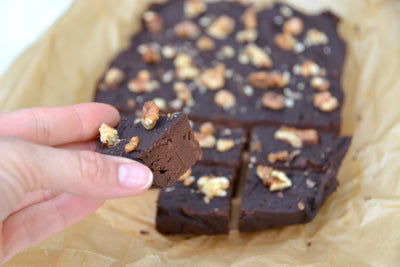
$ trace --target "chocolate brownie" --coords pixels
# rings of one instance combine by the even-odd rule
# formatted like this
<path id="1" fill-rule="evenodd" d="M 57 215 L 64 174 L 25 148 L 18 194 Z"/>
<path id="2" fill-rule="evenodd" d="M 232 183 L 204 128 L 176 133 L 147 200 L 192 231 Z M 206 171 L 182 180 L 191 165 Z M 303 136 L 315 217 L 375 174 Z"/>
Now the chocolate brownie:
<path id="1" fill-rule="evenodd" d="M 164 234 L 194 234 L 198 235 L 203 234 L 211 235 L 222 234 L 227 234 L 229 231 L 229 221 L 231 206 L 232 185 L 234 178 L 234 173 L 232 168 L 217 166 L 206 166 L 196 165 L 192 168 L 192 172 L 179 182 L 177 182 L 171 186 L 161 190 L 157 205 L 157 212 L 156 227 L 158 231 Z M 208 199 L 204 192 L 214 193 L 214 195 L 220 195 Z M 211 180 L 207 179 L 216 179 L 214 184 L 205 184 Z M 229 182 L 224 185 L 218 182 Z M 199 186 L 200 181 L 203 187 Z"/>
<path id="2" fill-rule="evenodd" d="M 340 108 L 343 101 L 340 80 L 345 51 L 345 45 L 336 32 L 337 18 L 329 13 L 312 16 L 307 16 L 281 5 L 256 12 L 252 9 L 237 3 L 224 2 L 190 5 L 191 1 L 175 0 L 162 5 L 154 5 L 143 15 L 143 30 L 132 37 L 130 47 L 119 55 L 111 64 L 111 70 L 119 69 L 123 77 L 115 82 L 107 74 L 100 80 L 95 100 L 112 104 L 124 113 L 134 113 L 142 102 L 156 98 L 165 112 L 180 111 L 187 113 L 192 120 L 203 121 L 212 121 L 229 126 L 276 125 L 284 124 L 299 127 L 309 127 L 326 130 L 338 131 L 340 122 Z M 132 86 L 142 70 L 148 71 L 144 86 L 140 88 Z"/>
<path id="3" fill-rule="evenodd" d="M 203 153 L 199 163 L 209 165 L 228 166 L 238 168 L 241 164 L 241 158 L 242 152 L 246 143 L 246 131 L 242 128 L 216 127 L 212 122 L 207 122 L 202 124 L 194 123 L 193 129 L 197 140 L 198 140 Z"/>
<path id="4" fill-rule="evenodd" d="M 332 165 L 334 155 L 346 153 L 348 147 L 351 139 L 350 137 L 338 137 L 335 133 L 319 132 L 313 129 L 298 129 L 284 126 L 282 127 L 255 127 L 252 131 L 250 145 L 250 162 L 261 164 L 267 164 L 276 168 L 295 169 L 309 169 L 318 172 L 322 172 Z"/>
<path id="5" fill-rule="evenodd" d="M 115 145 L 109 147 L 105 146 L 103 142 L 98 141 L 97 151 L 103 154 L 126 157 L 141 162 L 150 168 L 154 174 L 153 187 L 165 187 L 171 185 L 201 157 L 201 150 L 198 143 L 195 139 L 186 114 L 181 113 L 167 116 L 160 116 L 153 129 L 147 130 L 140 121 L 135 123 L 135 116 L 121 118 L 120 122 L 116 129 L 119 140 Z M 133 143 L 139 144 L 133 150 L 129 147 Z M 139 137 L 135 143 L 133 137 Z"/>
<path id="6" fill-rule="evenodd" d="M 325 173 L 316 173 L 308 170 L 304 171 L 300 170 L 274 170 L 281 171 L 291 180 L 291 185 L 287 189 L 275 191 L 271 191 L 267 185 L 264 185 L 257 172 L 257 168 L 264 165 L 253 165 L 249 167 L 246 179 L 246 183 L 242 195 L 242 200 L 240 208 L 239 223 L 239 230 L 243 232 L 273 228 L 296 224 L 304 223 L 313 219 L 324 202 L 326 198 L 334 192 L 338 184 L 336 177 L 336 168 L 329 168 Z"/>

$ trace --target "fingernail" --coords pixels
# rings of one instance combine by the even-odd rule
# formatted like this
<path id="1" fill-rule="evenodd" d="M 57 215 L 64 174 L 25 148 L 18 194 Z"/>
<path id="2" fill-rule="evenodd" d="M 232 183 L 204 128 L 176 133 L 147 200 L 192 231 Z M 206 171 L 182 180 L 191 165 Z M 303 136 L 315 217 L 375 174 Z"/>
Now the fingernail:
<path id="1" fill-rule="evenodd" d="M 153 176 L 151 171 L 146 167 L 140 164 L 130 164 L 128 165 L 123 165 L 119 166 L 118 172 L 119 182 L 121 186 L 130 189 L 142 189 L 148 187 L 152 182 L 152 178 Z"/>

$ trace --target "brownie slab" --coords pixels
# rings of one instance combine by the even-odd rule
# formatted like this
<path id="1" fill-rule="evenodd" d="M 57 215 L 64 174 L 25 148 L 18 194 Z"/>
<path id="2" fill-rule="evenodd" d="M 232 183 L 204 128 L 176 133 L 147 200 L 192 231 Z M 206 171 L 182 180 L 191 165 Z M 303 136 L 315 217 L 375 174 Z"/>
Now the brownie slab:
<path id="1" fill-rule="evenodd" d="M 188 186 L 183 185 L 186 182 L 177 182 L 171 186 L 161 190 L 157 204 L 157 209 L 156 228 L 160 233 L 167 234 L 187 234 L 206 235 L 227 234 L 229 231 L 229 221 L 231 206 L 232 185 L 234 178 L 234 174 L 232 168 L 224 167 L 195 165 L 192 169 L 193 182 Z M 201 176 L 209 176 L 212 175 L 222 177 L 226 177 L 230 182 L 229 187 L 226 191 L 226 195 L 222 197 L 214 197 L 206 203 L 204 194 L 200 193 L 197 183 Z"/>
<path id="2" fill-rule="evenodd" d="M 239 223 L 239 230 L 243 232 L 273 228 L 296 224 L 304 223 L 312 220 L 328 196 L 334 192 L 338 184 L 336 177 L 336 169 L 330 168 L 324 173 L 316 173 L 311 171 L 291 170 L 284 170 L 287 176 L 292 182 L 292 186 L 282 191 L 275 191 L 271 192 L 258 176 L 256 171 L 257 167 L 254 165 L 249 168 L 246 179 L 246 183 L 242 195 L 242 200 L 240 208 Z"/>
<path id="3" fill-rule="evenodd" d="M 194 134 L 191 128 L 186 114 L 180 113 L 169 116 L 160 116 L 154 128 L 150 130 L 145 129 L 140 121 L 135 124 L 135 116 L 123 117 L 116 129 L 119 136 L 120 142 L 114 146 L 108 147 L 104 147 L 100 141 L 98 142 L 97 151 L 104 154 L 129 158 L 141 162 L 150 168 L 153 173 L 153 187 L 165 187 L 171 185 L 201 157 L 201 150 L 198 143 L 194 138 Z M 126 152 L 125 147 L 135 135 L 141 140 L 139 145 L 134 151 Z"/>

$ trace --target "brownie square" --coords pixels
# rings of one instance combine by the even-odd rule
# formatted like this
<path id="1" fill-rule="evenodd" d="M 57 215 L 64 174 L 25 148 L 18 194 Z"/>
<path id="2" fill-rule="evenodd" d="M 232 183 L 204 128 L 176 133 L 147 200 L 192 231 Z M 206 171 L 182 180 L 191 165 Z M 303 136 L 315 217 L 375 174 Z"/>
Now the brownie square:
<path id="1" fill-rule="evenodd" d="M 195 180 L 191 185 L 185 187 L 184 182 L 178 182 L 171 186 L 161 190 L 157 204 L 157 210 L 156 227 L 158 231 L 164 234 L 195 234 L 199 235 L 204 234 L 208 235 L 225 234 L 229 233 L 229 220 L 231 208 L 232 185 L 234 181 L 234 172 L 232 168 L 216 166 L 207 166 L 195 165 L 192 169 L 192 175 Z M 229 179 L 230 185 L 226 192 L 226 196 L 222 197 L 214 197 L 207 203 L 205 202 L 204 195 L 198 191 L 198 187 L 197 182 L 200 177 L 206 175 L 223 176 Z"/>

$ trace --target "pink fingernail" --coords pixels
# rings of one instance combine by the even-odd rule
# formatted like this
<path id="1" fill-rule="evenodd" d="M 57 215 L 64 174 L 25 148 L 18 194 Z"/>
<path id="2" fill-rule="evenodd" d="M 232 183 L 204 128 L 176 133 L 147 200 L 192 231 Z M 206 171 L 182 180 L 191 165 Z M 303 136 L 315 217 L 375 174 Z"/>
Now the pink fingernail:
<path id="1" fill-rule="evenodd" d="M 152 172 L 146 167 L 140 164 L 130 164 L 128 165 L 123 165 L 119 166 L 118 173 L 119 182 L 121 186 L 130 189 L 142 189 L 148 187 L 152 182 Z"/>

